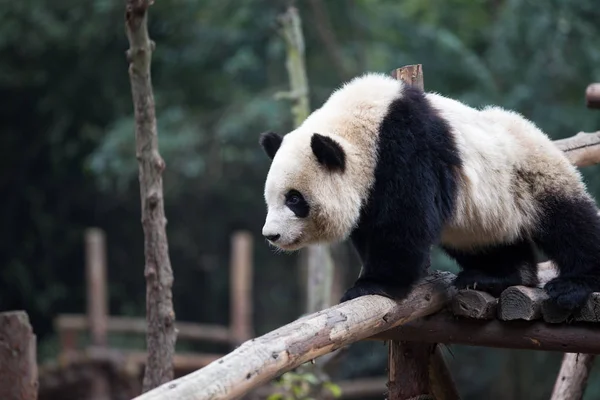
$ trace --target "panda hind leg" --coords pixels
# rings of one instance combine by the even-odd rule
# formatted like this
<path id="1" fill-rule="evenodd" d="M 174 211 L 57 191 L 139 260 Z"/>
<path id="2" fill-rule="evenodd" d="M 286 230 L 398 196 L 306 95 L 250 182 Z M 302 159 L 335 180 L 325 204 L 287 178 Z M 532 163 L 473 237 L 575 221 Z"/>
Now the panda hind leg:
<path id="1" fill-rule="evenodd" d="M 507 244 L 490 246 L 475 250 L 459 250 L 445 246 L 443 250 L 458 263 L 462 270 L 454 281 L 454 286 L 458 289 L 471 289 L 484 291 L 498 298 L 507 287 L 518 285 L 534 287 L 538 285 L 536 259 L 533 244 L 523 240 L 518 242 Z"/>
<path id="2" fill-rule="evenodd" d="M 535 242 L 554 264 L 558 267 L 559 276 L 546 283 L 544 287 L 550 298 L 557 306 L 569 311 L 575 311 L 585 304 L 590 294 L 594 292 L 600 292 L 600 219 L 597 208 L 592 200 L 585 197 L 556 197 L 547 196 L 545 200 L 548 204 L 544 207 L 547 211 L 541 219 L 540 227 L 534 237 Z"/>

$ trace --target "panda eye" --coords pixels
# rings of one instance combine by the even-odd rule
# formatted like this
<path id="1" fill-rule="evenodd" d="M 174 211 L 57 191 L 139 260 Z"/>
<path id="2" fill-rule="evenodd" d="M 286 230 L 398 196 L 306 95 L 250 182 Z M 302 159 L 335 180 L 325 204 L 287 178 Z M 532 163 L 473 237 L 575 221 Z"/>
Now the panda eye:
<path id="1" fill-rule="evenodd" d="M 285 194 L 285 205 L 293 211 L 296 216 L 300 218 L 304 218 L 308 216 L 310 208 L 310 206 L 301 193 L 295 190 L 291 190 Z"/>
<path id="2" fill-rule="evenodd" d="M 295 194 L 293 194 L 287 198 L 287 201 L 288 205 L 298 205 L 301 200 L 299 196 Z"/>

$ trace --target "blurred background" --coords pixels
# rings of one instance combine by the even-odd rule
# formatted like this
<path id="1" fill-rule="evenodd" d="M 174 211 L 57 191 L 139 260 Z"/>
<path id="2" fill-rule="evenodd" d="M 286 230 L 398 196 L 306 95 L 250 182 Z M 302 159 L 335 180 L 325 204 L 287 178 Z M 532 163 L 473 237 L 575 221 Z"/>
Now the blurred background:
<path id="1" fill-rule="evenodd" d="M 98 226 L 106 233 L 109 307 L 110 315 L 145 316 L 144 253 L 131 95 L 125 52 L 128 47 L 124 26 L 124 1 L 22 0 L 0 2 L 0 199 L 0 311 L 22 309 L 28 312 L 38 340 L 39 362 L 55 359 L 60 349 L 54 320 L 59 313 L 86 313 L 84 229 Z M 252 325 L 257 336 L 296 319 L 305 309 L 298 255 L 275 255 L 260 236 L 265 210 L 262 188 L 270 162 L 258 145 L 258 135 L 266 129 L 287 133 L 294 126 L 289 101 L 275 98 L 275 94 L 289 89 L 285 43 L 276 28 L 276 20 L 290 2 L 273 0 L 158 0 L 150 9 L 149 29 L 156 46 L 152 66 L 161 154 L 168 165 L 163 175 L 170 257 L 175 277 L 173 296 L 177 320 L 225 325 L 229 323 L 231 236 L 237 230 L 248 230 L 254 238 L 253 256 Z M 295 4 L 302 18 L 311 108 L 317 108 L 340 83 L 366 71 L 387 72 L 407 64 L 423 63 L 425 87 L 475 106 L 494 104 L 517 110 L 533 120 L 555 140 L 600 128 L 600 114 L 584 107 L 585 86 L 600 79 L 600 9 L 596 0 L 400 0 L 297 0 Z M 550 395 L 562 354 L 452 346 L 446 354 L 463 399 L 543 399 Z M 382 342 L 354 344 L 335 371 L 333 380 L 385 375 L 387 352 Z M 347 244 L 335 247 L 335 258 L 343 288 L 351 284 L 360 267 L 353 251 Z M 187 344 L 181 340 L 176 348 L 217 353 L 231 350 L 218 344 Z M 600 195 L 599 167 L 581 169 L 593 195 Z M 600 398 L 599 364 L 591 375 L 585 399 Z M 135 338 L 111 336 L 112 345 L 144 348 L 144 335 Z M 456 266 L 436 250 L 432 268 L 455 271 Z"/>

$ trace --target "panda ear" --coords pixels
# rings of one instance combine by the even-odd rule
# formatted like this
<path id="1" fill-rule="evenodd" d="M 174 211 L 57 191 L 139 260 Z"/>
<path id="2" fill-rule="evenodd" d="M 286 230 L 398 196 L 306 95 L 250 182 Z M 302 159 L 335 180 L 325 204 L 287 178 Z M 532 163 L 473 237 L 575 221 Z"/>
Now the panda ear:
<path id="1" fill-rule="evenodd" d="M 345 170 L 346 156 L 344 151 L 340 144 L 330 137 L 315 133 L 314 133 L 311 139 L 311 148 L 319 163 L 323 165 L 331 171 L 335 171 L 337 170 L 342 172 Z"/>
<path id="2" fill-rule="evenodd" d="M 260 135 L 259 143 L 265 152 L 272 161 L 281 144 L 283 139 L 280 135 L 274 132 L 265 132 Z"/>

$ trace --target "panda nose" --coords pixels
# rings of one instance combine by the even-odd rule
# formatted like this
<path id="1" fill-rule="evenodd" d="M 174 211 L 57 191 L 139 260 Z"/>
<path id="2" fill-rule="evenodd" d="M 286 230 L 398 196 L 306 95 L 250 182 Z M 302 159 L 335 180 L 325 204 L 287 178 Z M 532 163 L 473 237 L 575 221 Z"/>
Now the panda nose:
<path id="1" fill-rule="evenodd" d="M 270 241 L 272 242 L 276 242 L 281 236 L 280 234 L 276 234 L 272 235 L 265 235 L 265 238 Z"/>

